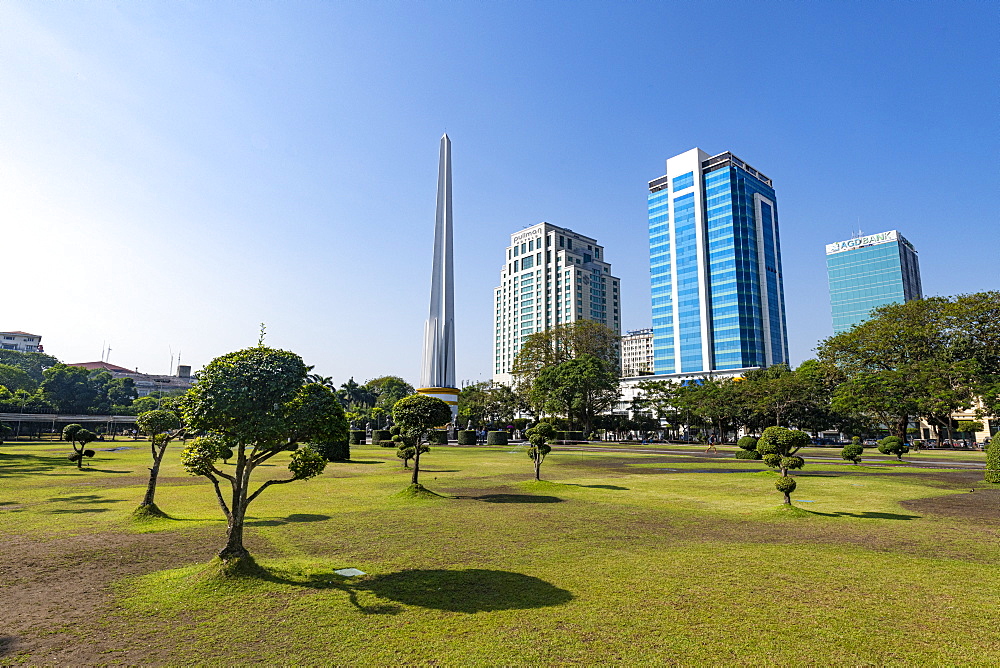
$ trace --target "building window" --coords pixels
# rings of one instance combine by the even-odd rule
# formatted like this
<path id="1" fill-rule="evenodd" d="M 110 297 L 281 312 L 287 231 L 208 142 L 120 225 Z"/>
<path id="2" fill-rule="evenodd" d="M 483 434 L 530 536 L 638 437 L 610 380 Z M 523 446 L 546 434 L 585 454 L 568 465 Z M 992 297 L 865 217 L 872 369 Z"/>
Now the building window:
<path id="1" fill-rule="evenodd" d="M 694 172 L 689 172 L 672 179 L 672 187 L 675 192 L 681 190 L 694 186 Z"/>

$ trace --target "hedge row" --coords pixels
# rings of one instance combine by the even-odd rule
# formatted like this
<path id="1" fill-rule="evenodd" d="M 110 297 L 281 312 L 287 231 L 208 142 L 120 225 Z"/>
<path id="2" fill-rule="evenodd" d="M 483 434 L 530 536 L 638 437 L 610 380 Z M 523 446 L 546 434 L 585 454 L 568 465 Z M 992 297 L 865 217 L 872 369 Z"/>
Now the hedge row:
<path id="1" fill-rule="evenodd" d="M 366 432 L 363 430 L 350 430 L 349 435 L 349 443 L 352 445 L 362 445 L 366 444 Z"/>
<path id="2" fill-rule="evenodd" d="M 508 435 L 506 431 L 490 431 L 487 435 L 487 445 L 508 445 Z"/>
<path id="3" fill-rule="evenodd" d="M 763 457 L 758 451 L 754 450 L 739 450 L 733 456 L 738 459 L 759 460 Z"/>
<path id="4" fill-rule="evenodd" d="M 428 436 L 428 441 L 430 444 L 447 445 L 448 441 L 448 432 L 444 430 L 432 430 Z"/>
<path id="5" fill-rule="evenodd" d="M 457 441 L 459 445 L 476 445 L 476 430 L 460 430 L 458 432 Z"/>
<path id="6" fill-rule="evenodd" d="M 372 430 L 371 445 L 381 445 L 384 447 L 392 447 L 391 435 L 389 430 Z M 390 444 L 383 445 L 386 440 Z"/>

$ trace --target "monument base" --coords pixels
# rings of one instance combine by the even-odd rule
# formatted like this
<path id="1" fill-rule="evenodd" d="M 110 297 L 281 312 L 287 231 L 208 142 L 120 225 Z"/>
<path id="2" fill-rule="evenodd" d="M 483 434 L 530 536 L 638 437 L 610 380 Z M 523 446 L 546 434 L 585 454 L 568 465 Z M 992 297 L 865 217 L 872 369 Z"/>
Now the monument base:
<path id="1" fill-rule="evenodd" d="M 459 389 L 453 388 L 433 387 L 427 388 L 417 388 L 416 392 L 420 394 L 434 397 L 440 399 L 449 405 L 452 413 L 452 424 L 456 426 L 457 422 L 458 398 L 460 393 Z"/>

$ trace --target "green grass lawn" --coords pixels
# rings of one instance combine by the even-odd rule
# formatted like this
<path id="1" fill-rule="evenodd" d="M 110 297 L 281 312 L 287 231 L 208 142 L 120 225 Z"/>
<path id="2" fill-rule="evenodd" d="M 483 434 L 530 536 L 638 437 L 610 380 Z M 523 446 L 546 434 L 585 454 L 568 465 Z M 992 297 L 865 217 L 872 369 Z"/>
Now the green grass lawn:
<path id="1" fill-rule="evenodd" d="M 997 529 L 999 491 L 981 482 L 982 472 L 950 470 L 947 462 L 982 462 L 982 453 L 933 453 L 942 468 L 857 466 L 810 461 L 799 475 L 794 509 L 779 508 L 780 496 L 762 463 L 716 456 L 693 462 L 696 446 L 678 455 L 554 451 L 542 466 L 543 483 L 530 482 L 531 464 L 522 446 L 436 447 L 423 458 L 422 482 L 442 497 L 414 498 L 398 494 L 410 481 L 391 448 L 355 446 L 351 463 L 330 465 L 320 478 L 267 490 L 251 507 L 246 540 L 267 572 L 263 577 L 225 580 L 208 560 L 224 543 L 225 524 L 208 482 L 182 473 L 176 447 L 166 457 L 156 502 L 172 519 L 135 522 L 130 515 L 144 492 L 149 455 L 146 443 L 101 444 L 134 448 L 100 453 L 82 473 L 66 461 L 68 445 L 0 445 L 0 540 L 13 539 L 54 578 L 85 578 L 88 568 L 108 574 L 99 600 L 58 602 L 77 616 L 68 624 L 65 613 L 37 613 L 48 602 L 21 602 L 34 616 L 0 628 L 0 652 L 8 636 L 5 663 L 111 663 L 452 664 L 773 664 L 1000 663 L 1000 546 Z M 7 562 L 0 597 L 20 601 L 33 585 L 32 575 Z M 134 566 L 121 566 L 112 556 L 138 544 Z M 67 643 L 91 643 L 92 654 L 60 655 Z M 334 569 L 356 567 L 368 575 L 344 579 Z M 285 474 L 285 456 L 260 474 Z M 839 449 L 819 449 L 820 455 L 839 456 Z"/>

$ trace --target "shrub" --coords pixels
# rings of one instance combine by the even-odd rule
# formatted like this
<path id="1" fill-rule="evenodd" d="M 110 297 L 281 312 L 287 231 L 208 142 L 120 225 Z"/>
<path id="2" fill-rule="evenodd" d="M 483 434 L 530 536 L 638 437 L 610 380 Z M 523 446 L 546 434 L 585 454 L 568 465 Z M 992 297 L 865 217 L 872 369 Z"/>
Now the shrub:
<path id="1" fill-rule="evenodd" d="M 448 445 L 448 432 L 443 430 L 434 430 L 430 432 L 429 431 L 427 439 L 430 444 L 443 445 Z"/>
<path id="2" fill-rule="evenodd" d="M 993 483 L 1000 483 L 1000 433 L 992 438 L 986 449 L 986 460 L 985 481 Z"/>
<path id="3" fill-rule="evenodd" d="M 506 431 L 490 431 L 487 435 L 487 445 L 508 445 L 508 436 Z"/>
<path id="4" fill-rule="evenodd" d="M 362 445 L 366 444 L 366 432 L 363 430 L 350 430 L 349 435 L 349 445 Z"/>
<path id="5" fill-rule="evenodd" d="M 371 445 L 381 445 L 384 447 L 391 447 L 391 445 L 384 445 L 382 441 L 391 441 L 391 434 L 389 430 L 383 430 L 373 430 L 372 432 Z"/>
<path id="6" fill-rule="evenodd" d="M 795 490 L 797 486 L 797 484 L 794 478 L 790 476 L 779 477 L 775 482 L 775 486 L 777 490 L 786 494 L 789 494 Z"/>
<path id="7" fill-rule="evenodd" d="M 762 456 L 760 453 L 755 450 L 751 449 L 746 449 L 744 450 L 740 450 L 735 453 L 734 457 L 738 459 L 756 460 L 760 460 Z"/>
<path id="8" fill-rule="evenodd" d="M 899 437 L 889 436 L 878 441 L 878 449 L 880 453 L 888 455 L 895 455 L 901 462 L 902 455 L 909 452 L 909 448 Z"/>
<path id="9" fill-rule="evenodd" d="M 757 437 L 751 436 L 744 436 L 739 439 L 737 443 L 738 447 L 745 451 L 752 451 L 756 450 L 758 443 Z M 758 459 L 760 457 L 743 457 L 741 458 Z"/>
<path id="10" fill-rule="evenodd" d="M 774 453 L 770 453 L 762 455 L 763 462 L 768 466 L 772 468 L 776 468 L 780 466 L 781 459 L 781 455 Z"/>
<path id="11" fill-rule="evenodd" d="M 349 461 L 350 457 L 350 449 L 348 440 L 336 442 L 318 443 L 309 444 L 312 448 L 328 461 L 333 462 Z"/>
<path id="12" fill-rule="evenodd" d="M 842 458 L 847 461 L 851 461 L 855 464 L 860 463 L 864 448 L 859 444 L 853 443 L 844 447 L 841 454 Z"/>
<path id="13" fill-rule="evenodd" d="M 800 469 L 804 466 L 804 462 L 803 458 L 796 456 L 787 456 L 781 458 L 780 463 L 781 468 L 793 470 Z"/>
<path id="14" fill-rule="evenodd" d="M 458 445 L 476 445 L 476 430 L 459 430 L 457 438 Z"/>
<path id="15" fill-rule="evenodd" d="M 862 445 L 862 441 L 861 437 L 857 436 L 853 436 L 851 440 L 851 444 L 854 445 Z"/>
<path id="16" fill-rule="evenodd" d="M 401 435 L 401 428 L 397 425 L 393 425 L 389 430 L 391 436 Z"/>

